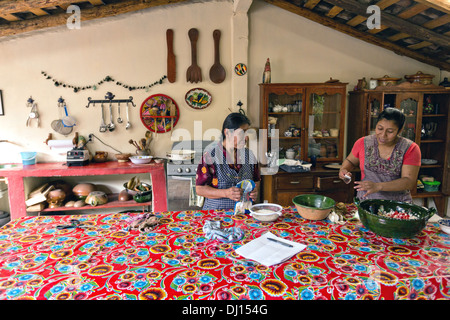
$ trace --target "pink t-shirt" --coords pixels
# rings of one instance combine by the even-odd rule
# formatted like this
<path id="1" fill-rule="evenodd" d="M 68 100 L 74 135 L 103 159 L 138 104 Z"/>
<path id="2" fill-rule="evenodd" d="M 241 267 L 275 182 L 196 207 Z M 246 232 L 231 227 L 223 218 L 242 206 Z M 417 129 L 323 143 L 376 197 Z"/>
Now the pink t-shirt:
<path id="1" fill-rule="evenodd" d="M 403 160 L 403 165 L 408 165 L 421 166 L 421 154 L 420 147 L 413 141 L 410 146 L 404 155 Z M 351 153 L 360 160 L 360 164 L 361 176 L 361 180 L 363 180 L 365 176 L 364 169 L 365 152 L 364 151 L 364 136 L 356 141 L 352 149 Z"/>

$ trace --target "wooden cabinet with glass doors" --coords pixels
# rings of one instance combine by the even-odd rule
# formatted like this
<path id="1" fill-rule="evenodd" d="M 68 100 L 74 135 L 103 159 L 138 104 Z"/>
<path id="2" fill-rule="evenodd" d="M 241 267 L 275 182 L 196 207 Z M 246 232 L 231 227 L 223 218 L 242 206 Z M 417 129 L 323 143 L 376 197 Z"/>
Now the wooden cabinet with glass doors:
<path id="1" fill-rule="evenodd" d="M 389 107 L 399 108 L 406 116 L 406 122 L 401 135 L 417 143 L 420 147 L 422 155 L 422 164 L 418 177 L 432 177 L 441 183 L 437 191 L 426 191 L 422 189 L 411 190 L 413 198 L 423 198 L 427 205 L 427 198 L 433 198 L 440 216 L 446 215 L 447 203 L 447 198 L 450 194 L 450 158 L 449 154 L 450 142 L 450 119 L 449 115 L 450 105 L 450 90 L 440 86 L 405 82 L 394 86 L 380 86 L 373 90 L 361 90 L 349 92 L 349 105 L 346 154 L 350 153 L 355 141 L 361 137 L 374 133 L 376 123 L 378 115 L 384 108 Z"/>
<path id="2" fill-rule="evenodd" d="M 311 161 L 311 155 L 317 156 L 317 167 L 308 172 L 296 173 L 287 173 L 280 169 L 274 174 L 263 174 L 263 188 L 262 193 L 265 200 L 283 205 L 292 205 L 292 198 L 295 194 L 304 193 L 322 193 L 335 198 L 336 201 L 344 201 L 351 200 L 353 195 L 352 185 L 345 185 L 338 177 L 338 171 L 325 168 L 322 165 L 337 162 L 342 162 L 345 124 L 346 83 L 333 82 L 331 83 L 280 83 L 260 84 L 260 129 L 267 129 L 266 133 L 259 138 L 264 140 L 268 150 L 277 154 L 280 159 L 289 158 L 288 154 L 294 152 L 294 159 L 298 160 Z M 324 178 L 330 179 L 331 182 L 324 191 Z M 289 180 L 285 184 L 283 179 Z"/>
<path id="3" fill-rule="evenodd" d="M 311 154 L 317 156 L 317 161 L 325 163 L 342 161 L 345 124 L 346 83 L 335 82 L 333 83 L 282 83 L 260 84 L 260 128 L 267 129 L 269 148 L 272 141 L 276 139 L 279 145 L 281 159 L 285 154 L 285 150 L 294 149 L 296 159 L 310 161 Z"/>

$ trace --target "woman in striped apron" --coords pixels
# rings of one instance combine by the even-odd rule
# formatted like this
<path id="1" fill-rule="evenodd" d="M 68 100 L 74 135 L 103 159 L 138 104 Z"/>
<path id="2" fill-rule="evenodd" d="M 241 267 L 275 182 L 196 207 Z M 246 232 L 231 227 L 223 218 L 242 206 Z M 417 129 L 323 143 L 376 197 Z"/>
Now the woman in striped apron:
<path id="1" fill-rule="evenodd" d="M 410 189 L 416 188 L 417 179 L 421 163 L 421 152 L 419 146 L 414 142 L 399 135 L 405 123 L 405 116 L 400 110 L 393 108 L 386 108 L 378 117 L 375 129 L 375 134 L 361 138 L 355 142 L 351 152 L 344 161 L 339 172 L 339 177 L 345 181 L 345 175 L 351 175 L 350 170 L 359 166 L 361 170 L 361 181 L 355 181 L 355 188 L 357 191 L 357 197 L 361 199 L 384 199 L 411 203 L 412 199 Z"/>
<path id="2" fill-rule="evenodd" d="M 261 179 L 257 159 L 249 149 L 245 147 L 245 132 L 249 128 L 250 122 L 246 116 L 240 113 L 230 113 L 224 121 L 222 128 L 222 140 L 215 143 L 205 150 L 197 169 L 196 182 L 196 194 L 205 198 L 203 209 L 205 210 L 234 209 L 235 203 L 241 199 L 242 189 L 235 186 L 240 181 L 247 179 L 254 180 L 256 187 L 249 195 L 253 201 L 257 200 L 260 181 Z"/>

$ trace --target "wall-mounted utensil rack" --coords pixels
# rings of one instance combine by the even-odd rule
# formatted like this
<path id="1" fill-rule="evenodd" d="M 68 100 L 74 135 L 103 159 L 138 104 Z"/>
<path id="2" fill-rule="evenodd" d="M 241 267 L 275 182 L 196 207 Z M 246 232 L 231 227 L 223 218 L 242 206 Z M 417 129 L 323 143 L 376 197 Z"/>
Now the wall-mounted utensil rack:
<path id="1" fill-rule="evenodd" d="M 96 103 L 101 105 L 102 113 L 102 120 L 99 131 L 102 132 L 107 132 L 107 131 L 111 132 L 115 130 L 116 126 L 114 123 L 113 117 L 112 104 L 117 102 L 118 116 L 117 121 L 119 124 L 124 122 L 123 121 L 120 114 L 120 104 L 125 102 L 126 108 L 127 122 L 125 128 L 127 130 L 131 128 L 129 113 L 128 109 L 130 104 L 134 107 L 136 107 L 133 101 L 133 97 L 131 96 L 127 99 L 114 99 L 115 95 L 108 91 L 104 100 L 92 100 L 89 96 L 88 101 L 89 101 L 86 107 L 87 109 L 92 102 L 94 107 Z M 103 104 L 109 104 L 110 116 L 110 122 L 107 126 L 104 119 Z"/>
<path id="2" fill-rule="evenodd" d="M 88 97 L 88 103 L 85 108 L 89 108 L 90 104 L 93 104 L 94 107 L 97 102 L 97 104 L 106 103 L 119 103 L 117 104 L 124 103 L 132 103 L 130 104 L 134 107 L 136 107 L 135 103 L 133 101 L 133 97 L 131 96 L 130 95 L 129 99 L 114 99 L 115 95 L 114 95 L 110 92 L 109 92 L 105 95 L 105 99 L 101 100 L 92 100 L 91 97 Z"/>

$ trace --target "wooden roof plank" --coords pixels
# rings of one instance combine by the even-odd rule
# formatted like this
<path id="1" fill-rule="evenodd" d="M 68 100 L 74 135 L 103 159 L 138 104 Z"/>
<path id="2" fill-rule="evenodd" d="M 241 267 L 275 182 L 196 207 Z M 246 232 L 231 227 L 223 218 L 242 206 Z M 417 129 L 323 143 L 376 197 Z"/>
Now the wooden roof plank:
<path id="1" fill-rule="evenodd" d="M 419 42 L 419 43 L 407 46 L 407 48 L 411 49 L 412 50 L 418 50 L 428 46 L 432 45 L 432 43 L 425 41 L 421 41 L 423 42 Z"/>
<path id="2" fill-rule="evenodd" d="M 332 6 L 334 7 L 330 9 L 326 15 L 327 16 L 331 18 L 333 18 L 337 15 L 342 11 L 343 11 L 343 9 L 337 6 Z"/>
<path id="3" fill-rule="evenodd" d="M 404 19 L 408 19 L 428 9 L 429 7 L 423 4 L 417 3 L 419 4 L 414 5 L 410 7 L 398 14 L 398 17 Z"/>
<path id="4" fill-rule="evenodd" d="M 305 7 L 309 9 L 312 9 L 321 1 L 319 0 L 306 0 L 308 1 L 304 4 L 304 8 Z"/>
<path id="5" fill-rule="evenodd" d="M 39 8 L 32 8 L 30 9 L 29 10 L 29 11 L 38 16 L 43 16 L 48 15 L 48 12 L 45 11 Z"/>
<path id="6" fill-rule="evenodd" d="M 433 8 L 437 10 L 442 11 L 448 14 L 450 14 L 450 1 L 446 0 L 413 0 L 415 1 L 423 4 Z"/>
<path id="7" fill-rule="evenodd" d="M 23 12 L 28 11 L 33 8 L 38 9 L 46 8 L 56 6 L 60 6 L 65 5 L 69 6 L 70 4 L 80 2 L 84 2 L 79 0 L 21 0 L 0 0 L 0 11 L 2 14 Z"/>

